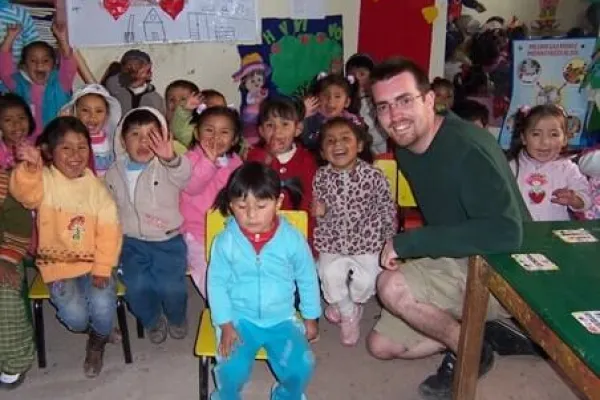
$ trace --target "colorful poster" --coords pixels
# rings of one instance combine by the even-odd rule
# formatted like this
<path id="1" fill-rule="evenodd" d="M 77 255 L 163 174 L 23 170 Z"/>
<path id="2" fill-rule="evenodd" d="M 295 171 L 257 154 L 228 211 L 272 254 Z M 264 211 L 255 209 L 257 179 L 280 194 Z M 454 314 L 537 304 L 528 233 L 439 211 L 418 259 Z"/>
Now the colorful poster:
<path id="1" fill-rule="evenodd" d="M 556 39 L 515 41 L 513 45 L 513 91 L 510 106 L 499 136 L 500 143 L 503 148 L 508 149 L 513 132 L 514 114 L 523 106 L 532 106 L 551 103 L 562 106 L 569 116 L 569 130 L 572 137 L 569 142 L 569 146 L 578 147 L 582 145 L 582 132 L 585 124 L 588 107 L 588 95 L 585 90 L 579 90 L 595 47 L 595 38 L 579 38 L 577 39 Z"/>

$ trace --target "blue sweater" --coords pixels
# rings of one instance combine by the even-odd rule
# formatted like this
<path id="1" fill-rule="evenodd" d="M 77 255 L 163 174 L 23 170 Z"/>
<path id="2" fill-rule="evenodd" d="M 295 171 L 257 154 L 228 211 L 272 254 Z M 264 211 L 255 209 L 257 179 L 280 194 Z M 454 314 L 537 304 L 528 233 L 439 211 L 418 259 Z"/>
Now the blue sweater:
<path id="1" fill-rule="evenodd" d="M 213 324 L 217 326 L 242 319 L 262 327 L 271 327 L 295 316 L 294 295 L 297 286 L 301 300 L 300 309 L 303 319 L 317 319 L 321 314 L 319 286 L 315 264 L 306 240 L 284 217 L 280 217 L 280 222 L 273 238 L 257 254 L 249 240 L 245 237 L 236 221 L 232 218 L 228 219 L 225 230 L 216 237 L 212 246 L 207 285 Z"/>

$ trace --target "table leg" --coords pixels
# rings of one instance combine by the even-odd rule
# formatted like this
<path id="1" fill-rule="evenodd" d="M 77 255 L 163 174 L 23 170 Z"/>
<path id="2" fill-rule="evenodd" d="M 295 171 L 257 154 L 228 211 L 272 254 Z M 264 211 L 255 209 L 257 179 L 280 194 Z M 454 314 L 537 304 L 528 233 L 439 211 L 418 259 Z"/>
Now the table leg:
<path id="1" fill-rule="evenodd" d="M 479 256 L 472 256 L 469 260 L 469 264 L 460 335 L 458 357 L 458 363 L 455 369 L 453 395 L 453 400 L 474 400 L 479 372 L 479 366 L 485 320 L 489 299 L 489 291 L 487 285 L 489 278 L 489 268 L 483 259 Z"/>

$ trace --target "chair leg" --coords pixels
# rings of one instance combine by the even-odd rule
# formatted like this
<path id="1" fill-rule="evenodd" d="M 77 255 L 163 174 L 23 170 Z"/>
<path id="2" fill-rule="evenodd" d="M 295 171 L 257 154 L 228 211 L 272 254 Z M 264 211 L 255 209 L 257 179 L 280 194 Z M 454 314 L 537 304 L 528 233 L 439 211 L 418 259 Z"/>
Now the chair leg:
<path id="1" fill-rule="evenodd" d="M 211 364 L 212 358 L 204 356 L 199 358 L 199 400 L 208 400 L 209 396 L 209 390 L 210 374 Z"/>
<path id="2" fill-rule="evenodd" d="M 46 359 L 45 338 L 43 314 L 43 300 L 37 299 L 33 301 L 34 323 L 35 339 L 37 351 L 38 365 L 40 369 L 45 368 L 47 364 Z"/>
<path id="3" fill-rule="evenodd" d="M 117 297 L 117 315 L 120 331 L 121 329 L 122 341 L 122 345 L 125 362 L 127 364 L 132 363 L 132 357 L 130 341 L 125 308 L 125 306 L 122 297 Z"/>
<path id="4" fill-rule="evenodd" d="M 136 318 L 136 324 L 137 334 L 138 338 L 143 339 L 144 337 L 144 328 L 140 320 Z"/>

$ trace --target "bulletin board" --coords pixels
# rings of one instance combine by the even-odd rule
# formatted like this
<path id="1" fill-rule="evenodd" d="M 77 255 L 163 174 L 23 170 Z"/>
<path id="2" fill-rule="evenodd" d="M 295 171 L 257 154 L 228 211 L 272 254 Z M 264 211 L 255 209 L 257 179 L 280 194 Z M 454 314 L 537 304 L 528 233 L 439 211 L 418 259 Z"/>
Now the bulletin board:
<path id="1" fill-rule="evenodd" d="M 128 45 L 140 43 L 193 42 L 209 41 L 214 42 L 256 42 L 258 38 L 258 22 L 256 0 L 67 0 L 67 16 L 69 32 L 69 39 L 72 45 L 78 47 Z"/>

